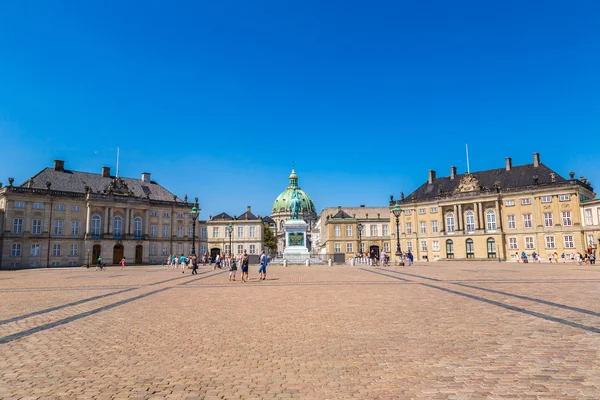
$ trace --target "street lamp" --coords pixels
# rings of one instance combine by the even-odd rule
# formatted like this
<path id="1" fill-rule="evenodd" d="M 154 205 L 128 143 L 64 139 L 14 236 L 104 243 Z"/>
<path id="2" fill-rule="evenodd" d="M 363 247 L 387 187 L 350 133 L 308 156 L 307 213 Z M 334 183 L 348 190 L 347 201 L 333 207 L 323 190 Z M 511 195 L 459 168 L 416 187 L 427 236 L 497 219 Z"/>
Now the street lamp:
<path id="1" fill-rule="evenodd" d="M 226 229 L 229 235 L 230 248 L 229 249 L 229 256 L 233 255 L 232 254 L 232 234 L 233 228 L 232 223 L 228 223 L 230 224 L 226 227 Z"/>
<path id="2" fill-rule="evenodd" d="M 402 253 L 399 238 L 399 218 L 402 212 L 402 211 L 401 207 L 397 204 L 392 208 L 392 211 L 396 219 L 396 235 L 397 241 L 396 252 L 396 256 L 402 256 Z M 403 266 L 404 264 L 401 258 L 400 259 L 400 265 Z"/>
<path id="3" fill-rule="evenodd" d="M 361 239 L 362 231 L 364 227 L 364 225 L 360 223 L 359 222 L 357 226 L 359 243 L 358 249 L 360 254 L 362 259 L 362 250 Z"/>
<path id="4" fill-rule="evenodd" d="M 86 267 L 89 268 L 90 260 L 90 250 L 88 247 L 87 252 L 87 262 Z"/>
<path id="5" fill-rule="evenodd" d="M 196 196 L 194 205 L 192 208 L 190 212 L 190 217 L 192 220 L 193 225 L 192 246 L 191 254 L 194 256 L 196 255 L 195 244 L 195 229 L 196 221 L 199 215 L 200 211 L 198 202 L 198 198 Z"/>

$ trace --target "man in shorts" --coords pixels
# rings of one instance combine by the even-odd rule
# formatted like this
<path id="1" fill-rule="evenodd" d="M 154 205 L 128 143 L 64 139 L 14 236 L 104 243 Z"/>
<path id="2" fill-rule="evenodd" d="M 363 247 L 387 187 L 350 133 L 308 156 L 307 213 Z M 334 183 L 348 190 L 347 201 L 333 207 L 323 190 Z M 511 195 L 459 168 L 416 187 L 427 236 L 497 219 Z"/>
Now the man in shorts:
<path id="1" fill-rule="evenodd" d="M 242 257 L 241 267 L 242 275 L 242 282 L 247 282 L 248 280 L 248 270 L 249 258 L 246 250 L 244 250 Z"/>
<path id="2" fill-rule="evenodd" d="M 267 275 L 266 271 L 266 267 L 268 262 L 264 250 L 261 252 L 260 261 L 260 266 L 258 271 L 259 273 L 259 280 L 265 280 Z"/>

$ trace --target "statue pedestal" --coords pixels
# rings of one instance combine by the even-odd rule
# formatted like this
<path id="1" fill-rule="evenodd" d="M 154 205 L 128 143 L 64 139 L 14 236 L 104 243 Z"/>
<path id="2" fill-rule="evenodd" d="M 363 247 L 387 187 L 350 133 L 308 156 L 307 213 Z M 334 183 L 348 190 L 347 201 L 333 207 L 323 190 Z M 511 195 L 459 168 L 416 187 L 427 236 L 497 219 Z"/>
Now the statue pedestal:
<path id="1" fill-rule="evenodd" d="M 287 259 L 288 263 L 295 264 L 304 264 L 310 257 L 309 251 L 306 245 L 307 241 L 306 233 L 308 225 L 304 220 L 289 220 L 284 223 L 285 241 L 286 246 L 283 253 L 284 259 Z"/>

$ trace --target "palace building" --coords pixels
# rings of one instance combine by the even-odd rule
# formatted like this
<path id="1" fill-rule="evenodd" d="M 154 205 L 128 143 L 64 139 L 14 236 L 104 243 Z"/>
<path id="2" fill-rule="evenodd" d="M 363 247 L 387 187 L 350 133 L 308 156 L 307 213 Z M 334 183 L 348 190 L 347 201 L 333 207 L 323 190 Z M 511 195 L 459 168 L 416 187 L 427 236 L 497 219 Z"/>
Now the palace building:
<path id="1" fill-rule="evenodd" d="M 4 187 L 0 183 L 0 268 L 13 268 L 94 265 L 98 257 L 102 257 L 105 263 L 118 263 L 124 256 L 127 263 L 138 263 L 159 264 L 171 254 L 191 254 L 192 223 L 188 214 L 194 204 L 187 202 L 187 195 L 182 200 L 151 179 L 150 173 L 142 173 L 141 179 L 125 178 L 111 175 L 109 167 L 103 167 L 100 174 L 66 170 L 64 160 L 55 160 L 53 168 L 45 168 L 20 185 L 13 186 L 14 179 L 10 178 L 8 186 Z"/>
<path id="2" fill-rule="evenodd" d="M 437 177 L 435 171 L 430 170 L 428 180 L 406 197 L 402 195 L 400 200 L 390 199 L 390 209 L 397 204 L 403 209 L 399 219 L 400 243 L 403 252 L 411 251 L 416 260 L 499 260 L 513 259 L 523 252 L 529 255 L 534 252 L 545 258 L 555 253 L 559 255 L 586 251 L 597 238 L 599 202 L 589 202 L 596 196 L 589 182 L 583 177 L 575 180 L 573 172 L 567 180 L 542 163 L 538 153 L 534 153 L 533 163 L 513 166 L 510 158 L 506 158 L 505 168 L 458 174 L 455 166 L 451 167 L 449 176 Z M 396 217 L 390 212 L 391 231 L 396 233 Z"/>

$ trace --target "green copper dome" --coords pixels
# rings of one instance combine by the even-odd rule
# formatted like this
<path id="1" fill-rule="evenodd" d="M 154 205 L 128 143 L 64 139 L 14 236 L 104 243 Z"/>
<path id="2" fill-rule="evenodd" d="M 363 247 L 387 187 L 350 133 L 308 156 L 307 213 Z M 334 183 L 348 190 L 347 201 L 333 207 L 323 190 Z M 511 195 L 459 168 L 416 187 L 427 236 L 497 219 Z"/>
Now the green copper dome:
<path id="1" fill-rule="evenodd" d="M 302 191 L 298 185 L 298 177 L 293 168 L 289 178 L 290 183 L 285 191 L 278 196 L 274 203 L 272 211 L 273 213 L 282 212 L 290 212 L 290 201 L 292 197 L 293 190 L 296 189 L 299 198 L 301 202 L 301 206 L 300 215 L 305 211 L 311 213 L 315 212 L 314 204 L 311 198 L 303 191 Z"/>

